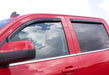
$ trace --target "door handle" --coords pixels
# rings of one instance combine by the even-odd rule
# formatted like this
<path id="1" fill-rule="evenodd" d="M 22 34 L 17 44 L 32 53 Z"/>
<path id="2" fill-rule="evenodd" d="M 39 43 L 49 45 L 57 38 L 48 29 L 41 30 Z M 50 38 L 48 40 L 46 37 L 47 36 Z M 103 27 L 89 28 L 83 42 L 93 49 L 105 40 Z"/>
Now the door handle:
<path id="1" fill-rule="evenodd" d="M 70 66 L 66 67 L 61 71 L 64 73 L 69 72 L 73 72 L 78 70 L 78 67 Z"/>

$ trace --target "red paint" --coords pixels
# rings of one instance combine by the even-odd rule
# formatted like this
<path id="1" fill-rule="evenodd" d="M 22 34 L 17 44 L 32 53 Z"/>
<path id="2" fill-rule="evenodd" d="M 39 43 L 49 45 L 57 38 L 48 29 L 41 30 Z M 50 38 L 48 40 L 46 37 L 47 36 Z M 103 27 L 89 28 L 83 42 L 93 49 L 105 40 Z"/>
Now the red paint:
<path id="1" fill-rule="evenodd" d="M 106 22 L 102 19 L 97 18 L 83 17 L 78 16 L 60 15 L 42 14 L 28 14 L 30 15 L 26 15 L 18 17 L 14 20 L 8 24 L 0 30 L 0 44 L 6 38 L 14 31 L 20 26 L 24 23 L 31 20 L 35 19 L 44 18 L 60 18 L 62 22 L 66 36 L 66 37 L 68 44 L 70 54 L 74 55 L 75 56 L 68 56 L 60 58 L 53 59 L 47 60 L 31 63 L 25 64 L 14 66 L 4 68 L 0 68 L 0 75 L 108 75 L 109 73 L 109 52 L 108 50 L 96 52 L 83 54 L 76 55 L 73 54 L 80 53 L 81 53 L 81 51 L 76 34 L 72 25 L 70 21 L 70 19 L 77 19 L 92 20 L 101 21 L 104 25 L 109 35 L 109 28 Z M 6 46 L 2 48 L 3 50 L 8 49 L 7 45 L 4 45 Z M 11 43 L 12 44 L 19 45 L 21 49 L 22 48 L 20 42 L 19 44 Z"/>
<path id="2" fill-rule="evenodd" d="M 89 53 L 78 55 L 80 62 L 81 65 L 80 66 L 81 72 L 82 70 L 82 75 L 108 75 L 109 73 L 109 57 L 108 59 L 109 55 L 109 50 L 108 49 L 104 51 L 101 51 Z M 81 51 L 77 37 L 71 22 L 70 23 L 70 19 L 77 19 L 90 20 L 101 21 L 104 25 L 109 35 L 109 27 L 107 23 L 102 19 L 97 18 L 83 17 L 73 16 L 69 16 L 71 17 L 66 17 L 67 23 L 69 26 L 69 27 L 72 37 L 74 44 L 74 48 L 75 46 L 76 53 L 80 53 Z"/>
<path id="3" fill-rule="evenodd" d="M 78 67 L 79 63 L 78 59 L 77 61 L 77 56 L 71 56 L 73 57 L 69 57 L 62 59 L 64 58 L 58 59 L 57 59 L 45 61 L 38 62 L 29 64 L 22 65 L 10 67 L 9 68 L 11 71 L 11 75 L 65 75 L 63 74 L 67 75 L 65 74 L 69 75 L 73 75 L 71 74 L 77 75 L 81 75 L 81 71 L 70 71 L 69 73 L 69 71 L 65 73 L 66 72 L 63 72 L 64 69 L 69 66 L 73 66 L 73 68 L 76 67 Z"/>
<path id="4" fill-rule="evenodd" d="M 34 45 L 33 45 L 32 41 L 24 40 L 26 41 L 17 41 L 6 43 L 3 45 L 0 52 L 9 52 L 13 51 L 26 50 L 35 49 Z"/>
<path id="5" fill-rule="evenodd" d="M 83 69 L 84 75 L 108 75 L 109 73 L 109 57 L 108 59 L 109 55 L 109 50 L 105 50 L 107 51 L 104 51 L 92 53 L 81 55 L 79 56 L 81 63 L 81 68 Z"/>

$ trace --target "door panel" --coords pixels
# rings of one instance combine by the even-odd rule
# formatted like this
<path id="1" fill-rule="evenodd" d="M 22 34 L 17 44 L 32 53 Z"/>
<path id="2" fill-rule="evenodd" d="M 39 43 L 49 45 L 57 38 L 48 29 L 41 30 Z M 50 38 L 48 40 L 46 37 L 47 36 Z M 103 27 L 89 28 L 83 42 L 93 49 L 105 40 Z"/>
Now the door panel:
<path id="1" fill-rule="evenodd" d="M 24 19 L 16 23 L 15 25 L 11 26 L 11 28 L 8 29 L 5 33 L 5 34 L 4 33 L 2 38 L 5 38 L 11 35 L 11 34 L 14 35 L 14 33 L 13 32 L 15 32 L 15 31 L 17 32 L 21 31 L 19 29 L 20 27 L 23 28 L 21 27 L 22 26 L 22 24 L 26 23 L 27 22 L 31 20 L 34 20 L 34 19 L 40 19 L 40 18 L 43 19 L 43 18 L 60 18 L 62 21 L 61 21 L 63 26 L 61 26 L 61 29 L 59 25 L 55 25 L 55 26 L 53 26 L 54 24 L 48 24 L 48 25 L 45 25 L 45 24 L 47 24 L 47 23 L 42 24 L 45 25 L 44 27 L 46 28 L 44 28 L 39 26 L 43 26 L 39 24 L 37 26 L 34 26 L 29 29 L 29 30 L 33 30 L 32 32 L 31 31 L 28 31 L 28 33 L 34 33 L 34 35 L 32 34 L 32 35 L 27 35 L 26 33 L 25 35 L 20 34 L 21 36 L 18 38 L 15 37 L 15 39 L 13 40 L 8 39 L 9 41 L 13 41 L 17 39 L 21 39 L 22 40 L 22 38 L 24 38 L 23 40 L 25 40 L 25 39 L 30 39 L 31 40 L 31 39 L 34 40 L 35 39 L 35 42 L 33 40 L 34 44 L 38 45 L 36 47 L 37 49 L 36 49 L 36 54 L 38 49 L 41 49 L 39 50 L 39 53 L 40 53 L 40 50 L 42 49 L 41 54 L 40 55 L 43 55 L 43 53 L 46 54 L 45 56 L 46 56 L 47 58 L 45 58 L 41 56 L 41 57 L 39 57 L 39 59 L 37 60 L 37 55 L 36 55 L 36 59 L 35 60 L 31 60 L 31 61 L 26 61 L 30 63 L 22 62 L 21 63 L 17 63 L 17 64 L 22 64 L 22 65 L 16 65 L 16 63 L 15 64 L 10 64 L 15 66 L 11 66 L 7 68 L 2 68 L 0 69 L 0 74 L 2 74 L 2 75 L 81 75 L 82 73 L 81 73 L 81 70 L 79 70 L 79 65 L 80 65 L 80 63 L 78 57 L 74 54 L 75 53 L 74 45 L 72 39 L 71 39 L 71 34 L 69 33 L 69 30 L 65 20 L 64 20 L 64 17 L 61 16 L 43 16 L 42 15 L 41 16 L 39 15 L 39 16 L 36 15 L 36 16 L 34 15 L 34 16 L 27 17 L 26 19 Z M 58 28 L 58 31 L 63 32 L 62 29 L 64 29 L 65 32 L 64 32 L 64 34 L 66 34 L 66 41 L 68 44 L 67 46 L 68 46 L 68 49 L 65 48 L 65 50 L 64 49 L 62 49 L 64 53 L 60 53 L 57 51 L 57 53 L 56 53 L 56 50 L 62 50 L 60 48 L 64 48 L 64 47 L 67 47 L 65 46 L 66 44 L 64 44 L 63 42 L 65 42 L 65 39 L 63 39 L 63 37 L 60 38 L 55 35 L 59 34 L 59 36 L 61 35 L 63 35 L 63 33 L 58 33 L 54 31 L 57 31 Z M 33 37 L 33 38 L 24 38 L 25 36 L 28 36 L 31 37 L 31 36 L 36 36 L 37 35 L 40 36 L 41 35 L 42 37 L 37 37 L 38 40 L 37 40 Z M 50 32 L 51 31 L 50 28 L 53 29 L 52 31 L 53 34 L 51 34 L 52 37 L 49 37 L 50 35 L 49 33 L 45 33 L 45 32 Z M 52 47 L 51 48 L 47 49 L 48 48 L 47 45 L 49 44 L 49 45 L 52 45 Z M 37 28 L 36 32 L 37 31 L 37 34 L 34 33 L 35 30 L 34 30 L 34 28 Z M 54 37 L 54 39 L 53 40 L 56 40 L 56 41 L 53 42 L 51 40 L 52 37 Z M 43 30 L 43 32 L 40 31 L 38 31 L 38 29 L 42 29 Z M 65 54 L 66 53 L 65 50 L 69 50 L 69 52 L 67 52 L 67 54 Z M 63 46 L 59 46 L 61 44 L 61 42 L 63 43 Z M 4 72 L 4 70 L 7 70 L 7 72 L 8 74 L 6 74 L 6 72 Z M 39 40 L 39 39 L 42 39 L 45 38 L 46 40 Z M 43 51 L 43 48 L 46 47 L 46 49 Z M 60 41 L 56 40 L 58 37 Z M 55 52 L 52 52 L 51 50 L 55 50 Z M 47 56 L 47 53 L 49 53 L 49 57 Z M 53 45 L 53 43 L 57 43 L 57 44 Z M 68 55 L 68 53 L 72 54 L 72 55 Z M 50 50 L 52 54 L 49 53 Z M 24 27 L 24 28 L 27 27 L 28 25 Z M 53 55 L 53 53 L 55 53 L 55 55 Z M 44 51 L 47 51 L 47 52 L 44 52 Z M 59 55 L 56 55 L 56 54 L 59 54 Z M 8 31 L 10 31 L 9 33 Z M 25 33 L 23 32 L 23 34 Z M 17 33 L 15 33 L 16 35 Z M 48 39 L 47 37 L 49 37 Z M 56 49 L 57 47 L 58 49 Z M 32 61 L 34 61 L 33 63 Z M 23 65 L 22 63 L 24 63 Z M 50 22 L 50 21 L 47 21 Z M 34 24 L 34 23 L 31 23 Z M 57 28 L 57 29 L 54 28 Z M 24 36 L 24 37 L 21 37 Z M 49 51 L 46 50 L 49 50 Z M 47 26 L 49 26 L 47 27 Z M 39 35 L 39 34 L 41 34 Z M 43 35 L 43 34 L 45 34 Z M 46 34 L 48 34 L 46 35 Z M 11 37 L 11 38 L 13 38 Z M 58 42 L 60 42 L 58 43 Z M 40 47 L 40 46 L 42 46 Z M 49 47 L 51 47 L 49 46 Z M 62 54 L 60 55 L 60 54 Z M 51 58 L 51 57 L 53 57 Z M 56 23 L 55 23 L 56 24 Z M 51 27 L 50 27 L 51 26 Z M 18 30 L 17 29 L 18 29 Z M 16 30 L 17 30 L 17 31 Z M 50 30 L 50 31 L 49 30 Z M 49 35 L 49 36 L 48 35 Z M 65 36 L 64 36 L 65 37 Z M 46 38 L 45 38 L 46 37 Z M 63 41 L 62 41 L 63 40 Z M 60 41 L 61 41 L 61 42 Z M 60 43 L 60 44 L 59 44 Z M 59 44 L 59 45 L 58 45 Z M 39 47 L 38 47 L 39 46 Z"/>
<path id="2" fill-rule="evenodd" d="M 79 70 L 79 64 L 78 57 L 76 56 L 70 56 L 66 57 L 54 59 L 42 61 L 39 60 L 39 62 L 35 62 L 34 60 L 34 63 L 31 63 L 14 66 L 10 66 L 9 68 L 4 68 L 0 69 L 0 74 L 5 75 L 81 75 L 81 72 Z M 5 70 L 2 70 L 3 69 Z"/>
<path id="3" fill-rule="evenodd" d="M 102 23 L 104 23 L 104 21 L 103 20 L 95 18 L 83 17 L 79 17 L 79 16 L 77 17 L 66 17 L 66 19 L 68 22 L 68 23 L 72 37 L 73 40 L 75 44 L 76 52 L 80 60 L 81 66 L 80 64 L 80 68 L 83 73 L 83 75 L 108 75 L 109 73 L 109 49 L 108 51 L 109 45 L 109 38 L 108 33 L 105 27 L 108 27 Z M 73 37 L 74 36 L 76 37 Z"/>
<path id="4" fill-rule="evenodd" d="M 35 75 L 33 74 L 38 75 L 79 75 L 79 71 L 75 71 L 71 70 L 73 71 L 68 71 L 64 73 L 63 71 L 66 67 L 73 66 L 72 68 L 78 67 L 79 61 L 78 61 L 76 56 L 72 57 L 74 56 L 70 57 L 62 58 L 58 59 L 45 61 L 35 63 L 23 65 L 22 66 L 17 66 L 16 67 L 18 70 L 15 69 L 15 67 L 11 67 L 9 68 L 13 71 L 11 71 L 12 75 L 16 74 L 16 70 L 17 71 L 21 72 L 22 73 L 23 72 L 25 74 L 19 74 L 22 75 Z M 19 70 L 20 67 L 23 69 L 20 71 Z M 28 74 L 27 72 L 28 70 Z"/>
<path id="5" fill-rule="evenodd" d="M 81 67 L 83 70 L 84 75 L 108 75 L 109 73 L 109 62 L 108 64 L 109 58 L 108 59 L 109 55 L 109 51 L 107 50 L 103 51 L 101 51 L 89 53 L 84 54 L 80 55 L 79 56 L 81 63 Z"/>

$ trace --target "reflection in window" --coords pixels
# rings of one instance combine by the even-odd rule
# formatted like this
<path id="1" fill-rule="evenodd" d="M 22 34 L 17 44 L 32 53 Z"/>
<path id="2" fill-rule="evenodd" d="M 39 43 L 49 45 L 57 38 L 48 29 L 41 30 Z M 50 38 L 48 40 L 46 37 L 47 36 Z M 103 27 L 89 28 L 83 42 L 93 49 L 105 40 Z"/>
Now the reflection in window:
<path id="1" fill-rule="evenodd" d="M 0 29 L 1 29 L 13 20 L 15 19 L 12 18 L 10 19 L 8 19 L 0 21 Z"/>
<path id="2" fill-rule="evenodd" d="M 69 54 L 68 52 L 67 43 L 66 41 L 64 32 L 62 26 L 61 22 L 46 22 L 42 23 L 39 23 L 33 24 L 25 28 L 12 38 L 11 41 L 20 40 L 29 40 L 33 41 L 34 44 L 36 49 L 36 58 L 38 59 L 51 57 L 64 55 Z"/>
<path id="3" fill-rule="evenodd" d="M 76 33 L 80 46 L 82 52 L 90 51 L 102 49 L 109 48 L 109 38 L 107 33 L 105 29 L 103 24 L 97 24 L 91 23 L 93 24 L 89 23 L 73 23 L 72 21 L 72 24 Z"/>

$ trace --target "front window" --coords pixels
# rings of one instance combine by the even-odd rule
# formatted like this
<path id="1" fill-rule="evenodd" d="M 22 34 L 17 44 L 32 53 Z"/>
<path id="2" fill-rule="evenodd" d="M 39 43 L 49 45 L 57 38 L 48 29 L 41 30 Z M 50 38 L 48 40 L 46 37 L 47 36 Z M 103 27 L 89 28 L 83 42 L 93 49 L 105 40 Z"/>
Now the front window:
<path id="1" fill-rule="evenodd" d="M 36 49 L 36 59 L 48 58 L 53 57 L 65 55 L 69 54 L 68 50 L 67 43 L 64 32 L 62 25 L 62 23 L 60 22 L 37 22 L 39 23 L 35 23 L 30 25 L 26 27 L 18 33 L 11 39 L 9 41 L 24 40 L 29 40 L 33 41 L 34 44 Z"/>

